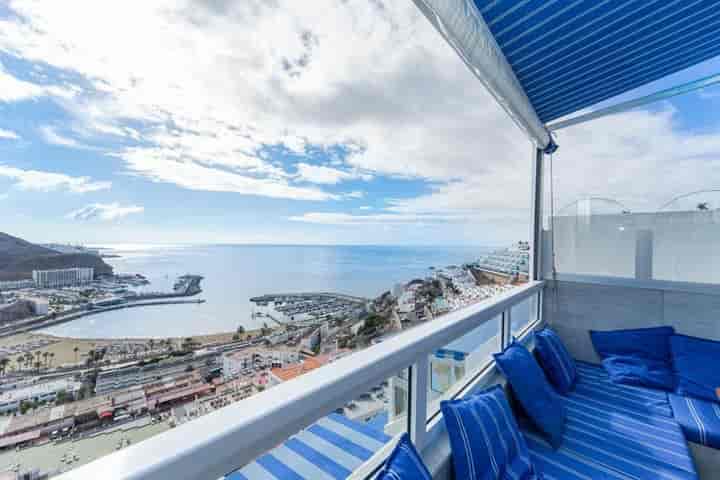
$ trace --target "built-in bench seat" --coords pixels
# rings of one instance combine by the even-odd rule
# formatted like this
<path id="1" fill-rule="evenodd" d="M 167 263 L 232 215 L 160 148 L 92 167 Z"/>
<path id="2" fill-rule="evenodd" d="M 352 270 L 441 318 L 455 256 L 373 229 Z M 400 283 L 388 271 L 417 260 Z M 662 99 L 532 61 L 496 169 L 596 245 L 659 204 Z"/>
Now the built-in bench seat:
<path id="1" fill-rule="evenodd" d="M 662 391 L 612 384 L 602 367 L 578 362 L 578 381 L 573 391 L 564 398 L 567 414 L 562 446 L 554 451 L 527 423 L 522 427 L 534 462 L 548 480 L 598 479 L 698 479 L 690 452 L 681 428 L 673 417 L 667 394 Z"/>
<path id="2" fill-rule="evenodd" d="M 668 393 L 660 390 L 613 383 L 602 366 L 576 361 L 577 370 L 579 377 L 573 392 L 573 397 L 579 399 L 586 400 L 603 408 L 609 405 L 614 409 L 629 413 L 672 418 L 673 414 L 668 397 Z"/>
<path id="3" fill-rule="evenodd" d="M 674 417 L 681 427 L 687 440 L 709 447 L 720 449 L 720 406 L 716 403 L 699 399 L 672 394 L 669 394 L 669 401 L 674 413 Z"/>

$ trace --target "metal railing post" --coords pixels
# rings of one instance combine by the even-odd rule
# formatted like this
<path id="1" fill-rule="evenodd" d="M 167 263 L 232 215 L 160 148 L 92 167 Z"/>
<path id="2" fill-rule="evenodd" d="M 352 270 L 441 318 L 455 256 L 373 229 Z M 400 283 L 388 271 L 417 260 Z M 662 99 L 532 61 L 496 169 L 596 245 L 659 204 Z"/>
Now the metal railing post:
<path id="1" fill-rule="evenodd" d="M 501 346 L 503 350 L 511 343 L 512 335 L 512 329 L 511 310 L 509 307 L 502 315 L 502 321 L 503 323 L 501 331 L 504 333 Z"/>
<path id="2" fill-rule="evenodd" d="M 531 222 L 530 256 L 529 275 L 529 280 L 537 280 L 543 277 L 541 252 L 542 246 L 542 224 L 543 220 L 542 213 L 543 187 L 543 153 L 541 149 L 537 148 L 533 148 L 532 167 L 532 204 L 531 209 L 532 213 Z"/>
<path id="3" fill-rule="evenodd" d="M 410 368 L 411 375 L 410 379 L 409 400 L 408 425 L 410 437 L 413 443 L 418 449 L 423 449 L 426 435 L 427 405 L 427 398 L 429 373 L 429 361 L 428 356 L 424 355 Z"/>

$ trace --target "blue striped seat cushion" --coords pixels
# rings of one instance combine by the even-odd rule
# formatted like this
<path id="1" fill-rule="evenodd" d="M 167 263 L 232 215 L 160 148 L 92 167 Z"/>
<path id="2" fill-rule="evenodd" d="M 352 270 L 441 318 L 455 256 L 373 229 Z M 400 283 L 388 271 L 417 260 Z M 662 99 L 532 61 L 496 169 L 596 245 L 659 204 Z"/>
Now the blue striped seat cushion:
<path id="1" fill-rule="evenodd" d="M 714 448 L 720 449 L 720 404 L 713 402 L 679 395 L 670 393 L 669 396 L 670 403 L 676 420 L 680 425 L 687 439 L 690 441 Z"/>
<path id="2" fill-rule="evenodd" d="M 375 478 L 375 480 L 432 480 L 432 477 L 419 454 L 410 440 L 408 433 L 403 433 L 400 439 L 381 470 Z"/>
<path id="3" fill-rule="evenodd" d="M 508 480 L 541 480 L 542 476 L 537 476 L 535 468 L 530 459 L 527 447 L 509 405 L 503 389 L 497 385 L 466 398 L 441 402 L 441 408 L 450 441 L 455 478 L 466 480 L 483 480 L 487 479 Z"/>
<path id="4" fill-rule="evenodd" d="M 554 450 L 530 427 L 522 427 L 533 462 L 547 480 L 629 479 L 698 479 L 682 430 L 670 413 L 667 393 L 647 389 L 610 383 L 603 369 L 594 365 L 578 362 L 578 382 L 573 392 L 563 397 L 567 413 L 565 431 L 561 448 Z"/>
<path id="5" fill-rule="evenodd" d="M 571 391 L 577 379 L 577 374 L 576 363 L 567 350 L 557 333 L 548 327 L 534 333 L 534 336 L 537 355 L 541 365 L 548 378 L 558 392 L 562 394 L 566 394 Z"/>
<path id="6" fill-rule="evenodd" d="M 608 408 L 633 415 L 650 416 L 660 415 L 671 418 L 673 414 L 668 399 L 668 393 L 658 390 L 643 387 L 620 384 L 616 384 L 611 381 L 606 371 L 600 366 L 578 361 L 576 366 L 578 373 L 578 380 L 574 389 L 569 395 L 579 401 L 586 402 L 601 409 Z"/>

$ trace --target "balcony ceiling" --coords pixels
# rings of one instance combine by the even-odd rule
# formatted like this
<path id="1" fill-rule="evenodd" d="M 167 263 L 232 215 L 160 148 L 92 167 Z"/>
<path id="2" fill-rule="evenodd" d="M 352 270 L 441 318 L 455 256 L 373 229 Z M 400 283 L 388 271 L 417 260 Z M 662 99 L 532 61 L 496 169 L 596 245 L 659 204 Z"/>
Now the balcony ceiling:
<path id="1" fill-rule="evenodd" d="M 546 124 L 719 55 L 720 49 L 720 0 L 412 0 L 517 125 L 540 148 L 551 154 L 556 148 Z M 717 75 L 684 86 L 646 96 L 650 100 L 671 96 L 716 82 Z"/>
<path id="2" fill-rule="evenodd" d="M 720 1 L 668 0 L 472 0 L 484 20 L 542 123 L 546 123 L 686 68 L 720 54 Z"/>

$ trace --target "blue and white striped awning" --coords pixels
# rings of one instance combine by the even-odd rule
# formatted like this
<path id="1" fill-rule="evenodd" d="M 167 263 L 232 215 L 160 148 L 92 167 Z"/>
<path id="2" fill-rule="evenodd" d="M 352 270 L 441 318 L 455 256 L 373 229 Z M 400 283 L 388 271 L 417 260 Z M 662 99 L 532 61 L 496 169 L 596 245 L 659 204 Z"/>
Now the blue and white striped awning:
<path id="1" fill-rule="evenodd" d="M 366 461 L 391 438 L 378 429 L 379 424 L 372 422 L 368 424 L 351 420 L 342 415 L 334 413 L 326 417 L 287 440 L 281 445 L 237 471 L 227 476 L 226 480 L 339 480 L 347 478 L 353 471 Z"/>
<path id="2" fill-rule="evenodd" d="M 720 0 L 414 0 L 419 7 L 519 125 L 544 148 L 550 140 L 541 130 L 547 123 L 709 59 L 720 54 Z"/>

